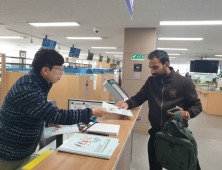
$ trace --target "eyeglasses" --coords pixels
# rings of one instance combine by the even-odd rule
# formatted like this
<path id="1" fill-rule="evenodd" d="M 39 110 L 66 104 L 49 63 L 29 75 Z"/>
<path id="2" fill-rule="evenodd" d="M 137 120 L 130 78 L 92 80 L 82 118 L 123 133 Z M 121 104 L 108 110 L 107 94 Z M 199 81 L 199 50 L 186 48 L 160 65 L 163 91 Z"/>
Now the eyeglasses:
<path id="1" fill-rule="evenodd" d="M 59 68 L 51 67 L 55 69 L 57 69 L 61 74 L 64 70 L 64 67 Z"/>

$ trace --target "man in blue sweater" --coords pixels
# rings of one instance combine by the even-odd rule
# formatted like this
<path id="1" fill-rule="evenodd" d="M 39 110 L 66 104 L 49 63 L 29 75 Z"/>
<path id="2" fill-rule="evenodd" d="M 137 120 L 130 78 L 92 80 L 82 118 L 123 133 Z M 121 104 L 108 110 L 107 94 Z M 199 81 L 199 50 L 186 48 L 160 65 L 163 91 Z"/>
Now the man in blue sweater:
<path id="1" fill-rule="evenodd" d="M 43 130 L 44 122 L 57 125 L 60 124 L 67 125 L 76 124 L 90 119 L 92 116 L 101 117 L 106 114 L 111 114 L 111 113 L 102 108 L 87 109 L 79 110 L 60 110 L 56 107 L 53 107 L 51 103 L 47 102 L 47 96 L 53 84 L 58 82 L 61 78 L 63 73 L 62 65 L 64 64 L 64 58 L 59 53 L 52 49 L 40 49 L 35 55 L 32 65 L 33 67 L 31 71 L 27 74 L 18 79 L 8 92 L 3 103 L 0 113 L 0 170 L 10 170 L 15 169 L 21 165 L 25 161 L 29 158 L 31 154 L 35 151 L 41 137 L 41 134 Z"/>

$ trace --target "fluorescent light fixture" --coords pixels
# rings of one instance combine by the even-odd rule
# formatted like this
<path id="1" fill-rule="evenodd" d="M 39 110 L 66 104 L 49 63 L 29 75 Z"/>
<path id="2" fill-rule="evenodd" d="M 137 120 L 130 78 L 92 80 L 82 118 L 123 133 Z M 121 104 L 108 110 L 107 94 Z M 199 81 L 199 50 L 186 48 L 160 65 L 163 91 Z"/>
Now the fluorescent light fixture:
<path id="1" fill-rule="evenodd" d="M 213 20 L 215 21 L 211 20 L 213 21 L 160 21 L 159 25 L 222 25 L 222 20 Z"/>
<path id="2" fill-rule="evenodd" d="M 216 55 L 214 56 L 222 57 L 222 55 Z"/>
<path id="3" fill-rule="evenodd" d="M 48 27 L 53 26 L 80 26 L 78 23 L 74 22 L 52 22 L 48 23 L 29 23 L 29 24 L 37 27 L 50 26 Z"/>
<path id="4" fill-rule="evenodd" d="M 71 39 L 84 40 L 99 40 L 103 38 L 100 37 L 66 37 L 67 39 Z"/>
<path id="5" fill-rule="evenodd" d="M 222 60 L 222 58 L 204 58 L 202 59 L 209 60 Z"/>
<path id="6" fill-rule="evenodd" d="M 171 58 L 176 58 L 174 57 L 168 57 Z"/>
<path id="7" fill-rule="evenodd" d="M 17 36 L 0 36 L 0 39 L 25 39 L 23 37 Z"/>
<path id="8" fill-rule="evenodd" d="M 106 52 L 104 53 L 116 54 L 123 54 L 123 52 Z"/>
<path id="9" fill-rule="evenodd" d="M 168 53 L 168 55 L 181 55 L 179 54 L 178 54 Z"/>
<path id="10" fill-rule="evenodd" d="M 0 45 L 0 47 L 12 47 L 17 45 Z"/>
<path id="11" fill-rule="evenodd" d="M 181 48 L 156 48 L 159 50 L 187 50 L 189 49 Z"/>
<path id="12" fill-rule="evenodd" d="M 160 40 L 173 40 L 186 41 L 199 41 L 204 39 L 202 38 L 169 38 L 161 37 L 157 39 Z"/>
<path id="13" fill-rule="evenodd" d="M 117 49 L 117 47 L 92 47 L 90 48 L 99 49 Z"/>
<path id="14" fill-rule="evenodd" d="M 121 55 L 114 55 L 114 57 L 124 57 Z"/>

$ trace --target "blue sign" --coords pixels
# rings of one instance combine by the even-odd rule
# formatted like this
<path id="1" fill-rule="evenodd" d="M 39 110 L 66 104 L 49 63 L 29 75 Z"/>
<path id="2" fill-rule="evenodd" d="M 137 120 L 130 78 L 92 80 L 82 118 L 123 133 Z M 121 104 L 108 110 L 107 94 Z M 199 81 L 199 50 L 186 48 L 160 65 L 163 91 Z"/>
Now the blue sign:
<path id="1" fill-rule="evenodd" d="M 128 7 L 128 9 L 132 20 L 133 14 L 133 0 L 125 0 Z"/>
<path id="2" fill-rule="evenodd" d="M 79 58 L 79 56 L 81 49 L 79 49 L 71 47 L 70 50 L 69 57 L 72 57 Z"/>
<path id="3" fill-rule="evenodd" d="M 42 48 L 55 49 L 56 43 L 56 41 L 54 41 L 47 39 L 44 38 L 42 44 Z"/>

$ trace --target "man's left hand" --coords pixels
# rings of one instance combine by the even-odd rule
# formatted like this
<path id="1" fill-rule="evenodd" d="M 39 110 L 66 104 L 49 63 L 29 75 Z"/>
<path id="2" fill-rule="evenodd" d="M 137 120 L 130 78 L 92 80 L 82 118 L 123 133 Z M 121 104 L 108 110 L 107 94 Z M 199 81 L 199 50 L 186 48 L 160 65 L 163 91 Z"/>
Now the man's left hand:
<path id="1" fill-rule="evenodd" d="M 62 126 L 61 125 L 57 125 L 48 123 L 48 127 L 54 127 L 61 128 Z"/>
<path id="2" fill-rule="evenodd" d="M 177 106 L 176 107 L 177 109 L 181 111 L 181 115 L 182 119 L 184 119 L 185 121 L 186 117 L 186 112 L 183 110 L 184 109 Z M 174 113 L 170 112 L 167 113 L 173 118 L 174 117 Z"/>

